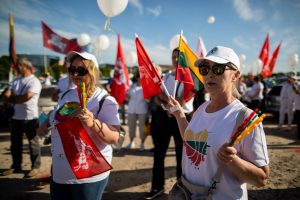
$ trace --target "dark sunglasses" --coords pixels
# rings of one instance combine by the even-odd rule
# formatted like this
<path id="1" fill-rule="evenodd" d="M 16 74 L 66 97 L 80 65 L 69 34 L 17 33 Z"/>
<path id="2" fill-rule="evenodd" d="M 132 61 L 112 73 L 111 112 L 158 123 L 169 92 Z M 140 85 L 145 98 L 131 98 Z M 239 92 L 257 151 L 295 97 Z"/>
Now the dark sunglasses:
<path id="1" fill-rule="evenodd" d="M 68 72 L 73 75 L 76 73 L 78 76 L 86 76 L 84 75 L 88 74 L 88 70 L 86 68 L 82 67 L 71 66 L 68 68 Z"/>
<path id="2" fill-rule="evenodd" d="M 211 67 L 210 66 L 208 63 L 203 63 L 198 66 L 199 72 L 202 76 L 206 76 L 209 72 L 210 70 L 210 68 L 215 75 L 220 75 L 224 74 L 224 70 L 225 71 L 227 66 L 230 67 L 226 69 L 233 70 L 234 70 L 233 68 L 228 66 L 228 64 L 216 64 Z"/>

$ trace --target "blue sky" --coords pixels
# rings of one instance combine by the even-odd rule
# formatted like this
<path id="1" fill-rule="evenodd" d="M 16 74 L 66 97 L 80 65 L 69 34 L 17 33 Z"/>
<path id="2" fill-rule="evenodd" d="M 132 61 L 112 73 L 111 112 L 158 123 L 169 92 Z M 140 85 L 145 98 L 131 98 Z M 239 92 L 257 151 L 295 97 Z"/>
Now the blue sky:
<path id="1" fill-rule="evenodd" d="M 8 18 L 9 11 L 13 14 L 14 20 L 15 41 L 17 53 L 43 54 L 44 50 L 42 40 L 42 34 L 40 22 L 42 20 L 57 33 L 67 38 L 75 38 L 82 33 L 86 33 L 90 35 L 92 42 L 96 42 L 96 37 L 101 34 L 108 35 L 111 45 L 98 56 L 100 63 L 115 63 L 117 40 L 117 33 L 120 33 L 125 56 L 135 50 L 134 33 L 137 33 L 153 61 L 159 64 L 171 64 L 171 50 L 169 45 L 171 38 L 182 30 L 190 47 L 195 51 L 198 35 L 203 38 L 207 51 L 217 45 L 232 47 L 237 53 L 246 55 L 244 72 L 248 72 L 258 56 L 267 33 L 269 33 L 271 54 L 281 40 L 282 44 L 275 68 L 275 72 L 290 71 L 288 63 L 289 55 L 293 53 L 300 54 L 300 0 L 216 0 L 212 1 L 196 0 L 129 0 L 128 6 L 123 13 L 111 19 L 111 26 L 113 31 L 104 31 L 103 27 L 106 19 L 98 7 L 97 0 L 74 1 L 70 0 L 0 0 L 0 56 L 8 54 L 9 31 Z M 209 24 L 207 20 L 209 16 L 214 16 L 216 20 L 214 24 Z M 46 48 L 46 54 L 64 56 Z M 299 72 L 299 63 L 296 68 Z"/>

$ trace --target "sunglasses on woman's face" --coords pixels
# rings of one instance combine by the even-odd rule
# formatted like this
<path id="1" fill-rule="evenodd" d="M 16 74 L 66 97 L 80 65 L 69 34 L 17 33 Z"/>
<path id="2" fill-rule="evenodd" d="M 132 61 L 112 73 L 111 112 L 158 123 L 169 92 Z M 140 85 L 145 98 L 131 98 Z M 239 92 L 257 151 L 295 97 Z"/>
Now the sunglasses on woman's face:
<path id="1" fill-rule="evenodd" d="M 68 68 L 68 72 L 73 75 L 75 75 L 75 73 L 79 76 L 86 76 L 84 75 L 88 74 L 88 70 L 86 68 L 82 67 L 71 66 Z"/>
<path id="2" fill-rule="evenodd" d="M 210 70 L 210 68 L 215 75 L 220 75 L 224 74 L 224 70 L 225 71 L 227 66 L 229 65 L 225 64 L 216 64 L 211 67 L 210 66 L 208 63 L 203 63 L 198 66 L 199 72 L 202 76 L 206 76 L 209 72 Z M 230 67 L 228 68 L 226 69 L 233 69 Z"/>

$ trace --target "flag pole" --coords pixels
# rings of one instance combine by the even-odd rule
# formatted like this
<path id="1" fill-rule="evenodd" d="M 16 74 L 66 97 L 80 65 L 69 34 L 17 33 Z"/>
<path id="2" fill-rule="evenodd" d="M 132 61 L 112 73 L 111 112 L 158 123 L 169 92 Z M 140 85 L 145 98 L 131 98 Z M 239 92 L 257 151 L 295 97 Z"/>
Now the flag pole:
<path id="1" fill-rule="evenodd" d="M 45 75 L 47 73 L 47 69 L 46 56 L 46 51 L 44 46 L 44 65 Z"/>
<path id="2" fill-rule="evenodd" d="M 174 84 L 173 93 L 172 95 L 175 99 L 176 92 L 177 90 L 178 80 L 176 80 L 176 71 L 175 73 L 175 80 Z M 181 30 L 180 37 L 181 38 L 183 34 L 183 30 Z M 179 41 L 178 48 L 180 45 L 180 38 Z M 176 70 L 177 70 L 178 63 L 177 62 Z"/>

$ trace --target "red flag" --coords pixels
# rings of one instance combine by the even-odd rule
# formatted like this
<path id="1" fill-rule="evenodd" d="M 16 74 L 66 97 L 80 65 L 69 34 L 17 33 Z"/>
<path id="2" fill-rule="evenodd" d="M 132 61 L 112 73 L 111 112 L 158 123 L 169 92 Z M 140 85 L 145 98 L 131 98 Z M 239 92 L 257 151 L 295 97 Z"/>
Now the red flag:
<path id="1" fill-rule="evenodd" d="M 13 19 L 12 15 L 9 15 L 9 25 L 10 35 L 9 52 L 9 56 L 12 63 L 12 67 L 15 68 L 16 66 L 17 59 L 15 47 L 14 38 L 14 32 L 13 25 L 14 27 Z"/>
<path id="2" fill-rule="evenodd" d="M 269 58 L 269 38 L 268 34 L 267 34 L 266 38 L 260 53 L 259 57 L 263 64 L 263 69 L 264 67 L 267 63 Z"/>
<path id="3" fill-rule="evenodd" d="M 71 51 L 81 51 L 81 47 L 77 44 L 77 42 L 67 39 L 57 34 L 53 31 L 42 21 L 41 23 L 42 27 L 43 35 L 43 39 L 44 47 L 48 48 L 56 52 L 64 54 L 67 54 Z"/>
<path id="4" fill-rule="evenodd" d="M 264 78 L 269 77 L 272 75 L 276 62 L 279 52 L 281 44 L 281 42 L 276 48 L 273 53 L 269 60 L 267 65 L 264 67 L 261 73 L 261 74 Z"/>
<path id="5" fill-rule="evenodd" d="M 201 37 L 200 36 L 198 37 L 197 46 L 196 53 L 199 58 L 201 58 L 205 57 L 205 56 L 207 53 L 207 51 L 203 41 Z"/>
<path id="6" fill-rule="evenodd" d="M 61 139 L 66 156 L 72 170 L 77 179 L 85 178 L 97 175 L 112 169 L 111 165 L 107 162 L 91 138 L 82 125 L 78 117 L 66 121 L 58 123 L 56 126 Z"/>
<path id="7" fill-rule="evenodd" d="M 124 55 L 121 44 L 120 35 L 119 33 L 118 35 L 118 45 L 116 61 L 114 72 L 114 75 L 112 80 L 111 89 L 111 94 L 116 100 L 120 105 L 123 104 L 126 98 L 126 95 L 129 88 L 129 79 L 128 70 L 126 66 L 125 61 Z"/>
<path id="8" fill-rule="evenodd" d="M 162 82 L 161 78 L 152 62 L 143 46 L 138 37 L 136 37 L 136 42 L 135 40 L 136 45 L 137 53 L 139 68 L 140 79 L 143 90 L 143 94 L 145 99 L 149 99 L 154 96 L 162 93 L 161 87 L 160 86 Z"/>

